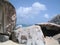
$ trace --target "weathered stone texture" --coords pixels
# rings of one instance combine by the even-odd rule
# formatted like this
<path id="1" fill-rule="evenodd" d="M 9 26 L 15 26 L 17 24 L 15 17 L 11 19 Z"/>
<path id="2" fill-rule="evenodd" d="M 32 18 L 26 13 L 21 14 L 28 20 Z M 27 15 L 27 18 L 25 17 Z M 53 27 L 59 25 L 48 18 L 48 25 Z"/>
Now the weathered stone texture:
<path id="1" fill-rule="evenodd" d="M 29 45 L 44 45 L 44 36 L 40 27 L 41 26 L 32 25 L 34 26 L 27 27 L 23 27 L 16 30 L 15 31 L 16 37 L 21 45 L 22 42 L 22 44 Z"/>
<path id="2" fill-rule="evenodd" d="M 58 24 L 60 25 L 60 14 L 59 14 L 54 17 L 49 21 L 47 22 Z"/>
<path id="3" fill-rule="evenodd" d="M 16 22 L 16 14 L 14 6 L 8 1 L 2 0 L 0 0 L 0 33 L 5 34 L 5 35 L 8 34 L 10 35 L 14 28 L 15 28 Z M 4 38 L 4 35 L 2 36 L 0 36 L 0 39 L 2 39 Z M 1 38 L 1 37 L 2 37 L 3 38 Z"/>
<path id="4" fill-rule="evenodd" d="M 3 33 L 7 33 L 12 31 L 14 28 L 16 24 L 16 14 L 14 6 L 9 2 L 7 1 L 2 0 L 4 1 L 0 0 L 0 6 L 2 6 L 2 12 L 3 10 L 2 14 L 3 12 L 2 17 L 4 18 L 0 20 L 4 20 L 2 21 L 3 29 L 4 27 Z M 1 31 L 0 30 L 0 32 L 1 32 Z"/>

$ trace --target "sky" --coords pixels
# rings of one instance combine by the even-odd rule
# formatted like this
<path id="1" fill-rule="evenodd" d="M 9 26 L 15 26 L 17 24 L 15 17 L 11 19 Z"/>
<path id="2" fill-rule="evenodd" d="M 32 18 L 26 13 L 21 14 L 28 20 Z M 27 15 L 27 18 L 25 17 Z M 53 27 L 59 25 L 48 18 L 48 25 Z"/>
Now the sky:
<path id="1" fill-rule="evenodd" d="M 8 0 L 11 2 L 9 3 L 13 3 L 12 4 L 15 8 L 16 9 L 16 13 L 17 19 L 16 24 L 20 24 L 18 25 L 23 24 L 28 24 L 26 25 L 34 24 L 38 23 L 47 22 L 52 19 L 55 15 L 60 14 L 60 0 Z"/>

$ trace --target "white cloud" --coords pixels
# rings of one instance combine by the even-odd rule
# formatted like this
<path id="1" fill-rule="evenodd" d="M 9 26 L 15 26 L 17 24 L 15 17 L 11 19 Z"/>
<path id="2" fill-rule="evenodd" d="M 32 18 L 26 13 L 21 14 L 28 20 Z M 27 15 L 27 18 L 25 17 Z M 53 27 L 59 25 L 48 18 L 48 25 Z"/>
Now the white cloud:
<path id="1" fill-rule="evenodd" d="M 17 16 L 20 17 L 18 16 L 23 17 L 28 17 L 39 14 L 40 12 L 46 10 L 46 6 L 45 5 L 38 2 L 34 2 L 36 3 L 33 3 L 31 7 L 19 7 L 17 10 Z"/>
<path id="2" fill-rule="evenodd" d="M 21 24 L 22 23 L 23 24 L 24 23 L 25 24 L 31 23 L 32 24 L 32 23 L 36 23 L 40 21 L 39 19 L 41 19 L 42 15 L 41 13 L 42 11 L 46 11 L 48 9 L 46 7 L 44 4 L 41 4 L 42 3 L 36 2 L 31 5 L 30 7 L 22 7 L 21 5 L 16 11 L 17 11 L 17 24 Z M 38 19 L 39 16 L 40 18 Z M 39 21 L 38 21 L 39 20 Z"/>
<path id="3" fill-rule="evenodd" d="M 45 5 L 38 2 L 34 2 L 36 3 L 32 3 L 34 4 L 31 6 L 37 10 L 46 10 L 46 6 Z"/>
<path id="4" fill-rule="evenodd" d="M 44 17 L 48 19 L 49 19 L 49 15 L 47 14 L 45 14 Z"/>

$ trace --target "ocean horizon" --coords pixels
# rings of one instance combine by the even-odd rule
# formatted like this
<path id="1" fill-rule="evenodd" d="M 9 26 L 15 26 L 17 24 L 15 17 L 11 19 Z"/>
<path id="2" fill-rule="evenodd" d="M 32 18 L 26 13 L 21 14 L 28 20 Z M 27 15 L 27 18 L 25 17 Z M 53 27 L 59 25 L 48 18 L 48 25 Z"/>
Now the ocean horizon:
<path id="1" fill-rule="evenodd" d="M 27 27 L 32 25 L 34 24 L 28 24 L 30 25 L 26 24 L 16 24 L 16 26 Z"/>

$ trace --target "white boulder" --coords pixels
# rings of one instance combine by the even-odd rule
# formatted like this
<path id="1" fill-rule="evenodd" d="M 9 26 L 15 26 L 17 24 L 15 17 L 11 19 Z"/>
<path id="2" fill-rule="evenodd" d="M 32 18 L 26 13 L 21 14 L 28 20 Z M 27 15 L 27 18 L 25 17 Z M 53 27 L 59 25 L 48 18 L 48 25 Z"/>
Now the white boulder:
<path id="1" fill-rule="evenodd" d="M 21 45 L 22 42 L 23 43 L 27 45 L 44 45 L 44 36 L 40 27 L 41 26 L 32 25 L 34 26 L 27 27 L 23 27 L 16 30 L 15 29 L 16 37 Z"/>

